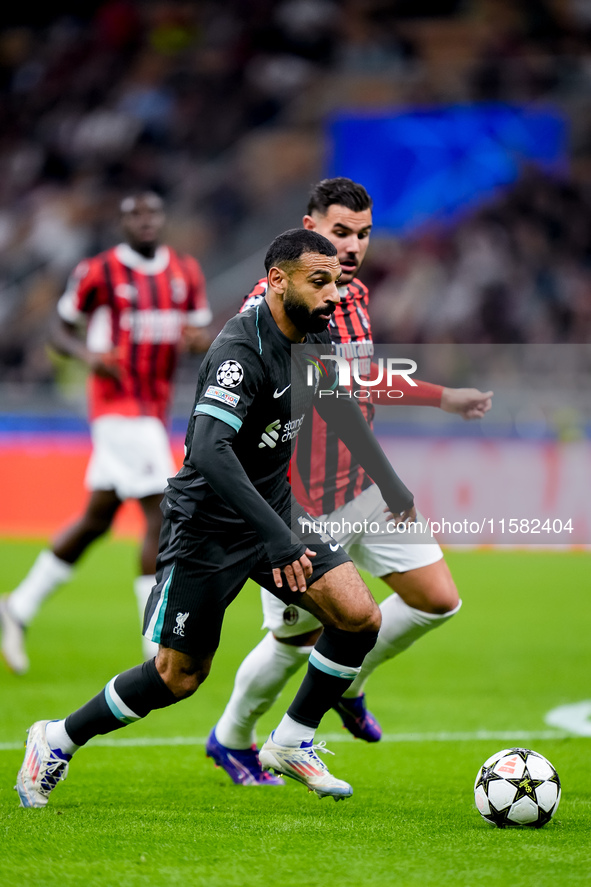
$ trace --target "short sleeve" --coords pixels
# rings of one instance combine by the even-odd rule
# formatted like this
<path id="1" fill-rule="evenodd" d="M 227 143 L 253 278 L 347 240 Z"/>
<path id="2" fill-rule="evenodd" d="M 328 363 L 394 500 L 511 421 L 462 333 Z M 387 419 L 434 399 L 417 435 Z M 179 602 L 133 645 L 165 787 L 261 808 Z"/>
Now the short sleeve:
<path id="1" fill-rule="evenodd" d="M 103 276 L 100 271 L 100 264 L 95 260 L 83 260 L 76 266 L 69 279 L 65 291 L 59 300 L 57 306 L 58 313 L 62 320 L 72 324 L 79 322 L 83 316 L 88 316 L 101 305 L 106 303 L 106 289 L 103 283 Z"/>
<path id="2" fill-rule="evenodd" d="M 261 357 L 257 350 L 246 343 L 227 342 L 213 349 L 207 357 L 201 372 L 200 391 L 194 410 L 196 418 L 201 414 L 212 416 L 221 420 L 239 432 L 253 400 L 265 382 L 265 368 Z"/>

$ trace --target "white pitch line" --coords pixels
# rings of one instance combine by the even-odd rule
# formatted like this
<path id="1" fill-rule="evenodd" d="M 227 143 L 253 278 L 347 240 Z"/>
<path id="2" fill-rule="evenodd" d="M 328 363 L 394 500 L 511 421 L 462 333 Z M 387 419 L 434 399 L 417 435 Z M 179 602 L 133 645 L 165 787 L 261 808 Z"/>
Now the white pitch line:
<path id="1" fill-rule="evenodd" d="M 536 731 L 480 731 L 471 732 L 446 732 L 383 734 L 381 743 L 455 742 L 474 741 L 498 741 L 512 743 L 519 741 L 553 740 L 580 737 L 571 732 L 554 730 Z M 192 747 L 205 746 L 206 737 L 178 737 L 145 737 L 116 739 L 104 737 L 91 740 L 92 747 L 129 748 L 164 747 L 187 746 Z M 354 742 L 353 738 L 350 734 L 344 733 L 322 733 L 321 738 L 330 743 Z M 24 742 L 0 743 L 0 751 L 8 751 L 23 750 Z"/>

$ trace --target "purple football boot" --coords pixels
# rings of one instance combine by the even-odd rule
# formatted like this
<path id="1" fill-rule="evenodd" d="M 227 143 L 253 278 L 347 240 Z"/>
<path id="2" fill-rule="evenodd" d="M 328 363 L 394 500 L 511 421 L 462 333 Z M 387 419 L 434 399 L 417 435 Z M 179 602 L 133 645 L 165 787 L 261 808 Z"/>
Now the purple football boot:
<path id="1" fill-rule="evenodd" d="M 212 759 L 216 767 L 220 767 L 225 770 L 235 784 L 242 785 L 270 785 L 279 786 L 286 784 L 282 778 L 262 770 L 256 746 L 246 749 L 231 749 L 222 745 L 217 739 L 214 727 L 206 741 L 206 756 Z"/>
<path id="2" fill-rule="evenodd" d="M 333 708 L 340 716 L 344 726 L 354 737 L 362 739 L 368 742 L 378 742 L 382 736 L 382 730 L 376 719 L 366 707 L 365 702 L 365 693 L 360 696 L 352 698 L 342 697 Z"/>

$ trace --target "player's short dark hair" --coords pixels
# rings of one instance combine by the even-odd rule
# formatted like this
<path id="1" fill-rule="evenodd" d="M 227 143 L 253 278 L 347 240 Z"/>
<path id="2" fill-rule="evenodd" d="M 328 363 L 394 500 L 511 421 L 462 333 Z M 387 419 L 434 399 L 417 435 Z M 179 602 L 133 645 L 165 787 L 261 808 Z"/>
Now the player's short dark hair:
<path id="1" fill-rule="evenodd" d="M 315 231 L 302 228 L 294 228 L 286 231 L 274 239 L 267 252 L 265 259 L 265 268 L 268 274 L 271 267 L 283 267 L 296 264 L 303 254 L 312 252 L 331 257 L 337 255 L 337 249 L 329 240 Z"/>
<path id="2" fill-rule="evenodd" d="M 311 214 L 315 211 L 325 216 L 331 204 L 343 206 L 355 212 L 360 212 L 372 208 L 373 202 L 364 186 L 345 177 L 338 177 L 322 180 L 312 187 L 309 198 L 307 213 Z"/>

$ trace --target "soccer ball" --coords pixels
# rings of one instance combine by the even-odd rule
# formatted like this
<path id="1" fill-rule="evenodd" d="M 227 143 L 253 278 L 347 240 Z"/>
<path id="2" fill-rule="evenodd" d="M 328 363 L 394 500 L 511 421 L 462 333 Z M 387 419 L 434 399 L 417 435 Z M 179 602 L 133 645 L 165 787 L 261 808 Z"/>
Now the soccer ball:
<path id="1" fill-rule="evenodd" d="M 535 751 L 518 747 L 502 750 L 487 759 L 478 772 L 474 787 L 476 805 L 483 818 L 500 828 L 511 826 L 526 826 L 540 828 L 550 821 L 557 809 L 561 795 L 561 786 L 557 772 L 547 759 Z"/>

